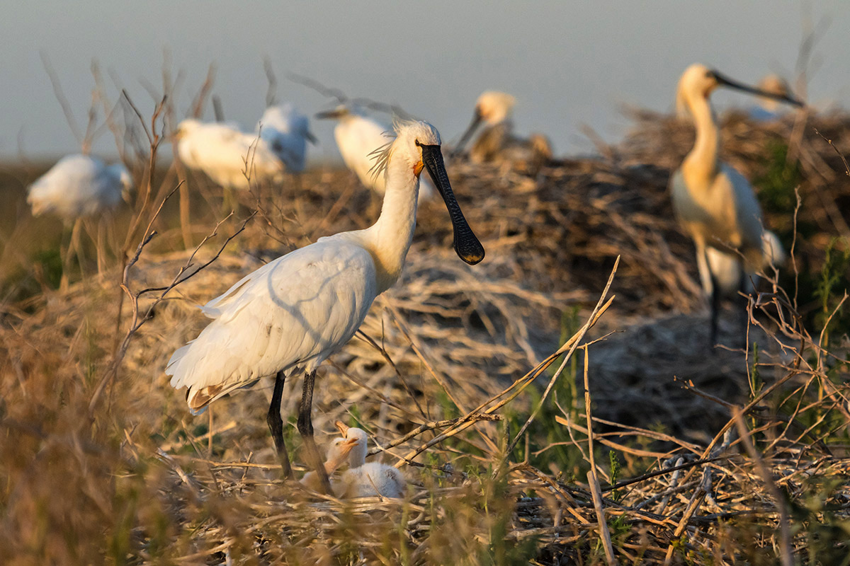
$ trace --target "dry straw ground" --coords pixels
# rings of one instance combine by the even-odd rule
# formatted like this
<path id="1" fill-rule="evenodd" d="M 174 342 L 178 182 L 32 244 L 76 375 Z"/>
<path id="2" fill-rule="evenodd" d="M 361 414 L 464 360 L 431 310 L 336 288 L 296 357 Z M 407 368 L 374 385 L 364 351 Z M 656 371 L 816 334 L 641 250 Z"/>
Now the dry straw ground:
<path id="1" fill-rule="evenodd" d="M 665 116 L 635 113 L 634 133 L 617 146 L 599 146 L 599 157 L 547 164 L 537 171 L 522 163 L 479 166 L 451 163 L 449 172 L 466 214 L 487 248 L 487 260 L 476 268 L 463 265 L 450 251 L 450 227 L 441 204 L 425 203 L 402 281 L 377 301 L 359 335 L 322 370 L 313 412 L 320 444 L 330 439 L 338 418 L 368 430 L 376 459 L 399 466 L 411 485 L 404 501 L 370 499 L 341 501 L 282 484 L 264 419 L 271 391 L 267 382 L 216 403 L 208 414 L 193 419 L 162 372 L 169 355 L 206 323 L 197 307 L 267 260 L 332 232 L 367 226 L 379 207 L 346 171 L 317 169 L 278 187 L 258 187 L 226 221 L 216 189 L 192 175 L 155 218 L 158 205 L 186 173 L 156 169 L 145 143 L 156 144 L 165 111 L 145 120 L 151 139 L 134 145 L 140 189 L 134 213 L 119 213 L 111 267 L 97 275 L 88 249 L 87 273 L 64 294 L 55 290 L 59 231 L 29 217 L 20 202 L 23 184 L 37 172 L 18 169 L 6 179 L 7 216 L 4 220 L 0 317 L 0 557 L 13 564 L 548 564 L 773 563 L 848 564 L 849 548 L 847 306 L 850 187 L 839 154 L 813 130 L 837 142 L 846 140 L 850 116 L 836 115 L 756 124 L 737 114 L 724 117 L 723 145 L 726 158 L 756 182 L 769 224 L 795 256 L 779 276 L 770 273 L 750 302 L 747 339 L 729 305 L 721 325 L 721 347 L 712 350 L 689 241 L 676 228 L 666 190 L 667 177 L 689 146 L 692 129 Z M 298 382 L 290 381 L 284 394 L 284 415 L 295 415 Z M 295 463 L 303 463 L 292 419 L 286 437 Z M 122 271 L 121 244 L 132 262 Z"/>

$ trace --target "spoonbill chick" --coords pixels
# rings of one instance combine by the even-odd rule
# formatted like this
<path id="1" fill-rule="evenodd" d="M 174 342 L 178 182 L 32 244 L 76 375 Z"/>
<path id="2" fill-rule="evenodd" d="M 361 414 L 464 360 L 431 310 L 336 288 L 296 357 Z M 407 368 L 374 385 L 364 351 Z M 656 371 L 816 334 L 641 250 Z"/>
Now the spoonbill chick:
<path id="1" fill-rule="evenodd" d="M 386 179 L 383 175 L 373 173 L 374 153 L 390 141 L 386 133 L 392 129 L 369 117 L 365 116 L 358 108 L 341 105 L 334 109 L 316 114 L 317 119 L 336 119 L 338 122 L 334 129 L 334 137 L 346 167 L 355 173 L 362 184 L 380 196 L 384 196 Z M 436 191 L 433 185 L 425 178 L 420 183 L 420 200 L 430 200 Z"/>
<path id="2" fill-rule="evenodd" d="M 330 476 L 348 459 L 350 451 L 358 443 L 358 439 L 334 438 L 328 449 L 324 468 L 327 475 Z M 301 484 L 315 491 L 321 490 L 321 481 L 319 475 L 314 471 L 310 471 L 305 474 L 300 481 Z M 338 482 L 332 481 L 332 486 L 335 493 Z"/>
<path id="3" fill-rule="evenodd" d="M 310 131 L 308 117 L 302 114 L 291 104 L 268 106 L 257 125 L 256 131 L 267 144 L 271 150 L 285 165 L 288 172 L 299 173 L 305 169 L 307 145 L 308 141 L 314 145 L 318 142 Z"/>
<path id="4" fill-rule="evenodd" d="M 128 199 L 133 180 L 123 164 L 106 165 L 102 160 L 86 155 L 70 155 L 63 158 L 29 187 L 27 201 L 31 207 L 34 217 L 46 213 L 53 213 L 67 222 L 72 222 L 79 218 L 98 214 L 116 207 L 122 199 Z"/>
<path id="5" fill-rule="evenodd" d="M 348 451 L 349 469 L 344 472 L 339 482 L 334 485 L 335 494 L 342 498 L 350 498 L 378 496 L 396 498 L 402 498 L 406 490 L 406 482 L 401 472 L 396 467 L 376 462 L 366 463 L 365 459 L 368 451 L 368 438 L 366 432 L 361 429 L 347 426 L 338 420 L 335 424 L 345 440 L 354 444 Z"/>
<path id="6" fill-rule="evenodd" d="M 396 139 L 379 155 L 378 166 L 385 176 L 386 191 L 380 216 L 372 227 L 321 238 L 315 243 L 278 258 L 240 280 L 225 293 L 202 307 L 202 312 L 213 320 L 194 341 L 175 351 L 166 368 L 173 388 L 187 387 L 187 404 L 194 415 L 202 411 L 208 404 L 237 389 L 245 387 L 268 375 L 276 378 L 267 421 L 286 477 L 293 477 L 282 433 L 283 426 L 280 408 L 285 379 L 299 371 L 305 371 L 302 397 L 297 424 L 311 467 L 318 472 L 323 489 L 330 493 L 330 485 L 313 437 L 311 409 L 317 366 L 347 343 L 363 321 L 374 299 L 398 281 L 413 236 L 421 170 L 427 169 L 444 200 L 454 229 L 454 251 L 469 265 L 482 261 L 484 250 L 465 219 L 453 193 L 443 161 L 438 131 L 427 122 L 402 122 L 396 126 Z"/>
<path id="7" fill-rule="evenodd" d="M 696 129 L 696 142 L 680 168 L 676 170 L 671 178 L 670 188 L 675 212 L 684 231 L 690 235 L 695 243 L 698 266 L 704 291 L 711 299 L 711 324 L 710 339 L 712 344 L 716 343 L 720 290 L 708 259 L 708 248 L 714 248 L 741 261 L 735 249 L 743 255 L 743 265 L 739 272 L 738 288 L 743 289 L 743 273 L 757 273 L 767 264 L 767 258 L 764 252 L 762 214 L 758 201 L 748 181 L 732 167 L 719 161 L 719 130 L 708 97 L 719 85 L 801 106 L 801 102 L 786 94 L 773 94 L 740 84 L 700 64 L 693 64 L 685 71 L 679 82 L 677 94 L 677 105 L 680 110 L 686 110 L 694 120 Z"/>
<path id="8" fill-rule="evenodd" d="M 220 123 L 205 123 L 195 119 L 187 119 L 180 122 L 174 137 L 178 144 L 178 154 L 181 161 L 189 168 L 202 171 L 217 184 L 227 189 L 246 190 L 250 187 L 246 172 L 248 172 L 252 182 L 281 182 L 284 169 L 283 163 L 272 149 L 270 142 L 253 134 L 243 133 L 234 124 Z"/>

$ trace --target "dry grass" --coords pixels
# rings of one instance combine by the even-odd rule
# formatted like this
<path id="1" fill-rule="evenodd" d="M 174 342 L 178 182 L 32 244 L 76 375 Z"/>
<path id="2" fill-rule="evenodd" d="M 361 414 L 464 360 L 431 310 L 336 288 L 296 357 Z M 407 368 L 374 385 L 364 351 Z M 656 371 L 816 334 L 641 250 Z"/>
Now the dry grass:
<path id="1" fill-rule="evenodd" d="M 795 226 L 770 148 L 794 138 L 794 123 L 751 124 L 738 117 L 726 118 L 724 146 L 728 159 L 761 183 L 769 225 L 785 239 L 796 234 L 797 272 L 789 268 L 752 303 L 747 351 L 708 348 L 706 314 L 696 281 L 691 245 L 676 229 L 665 187 L 670 168 L 678 163 L 692 131 L 662 116 L 639 115 L 635 133 L 618 146 L 600 148 L 601 158 L 550 163 L 532 178 L 519 167 L 452 165 L 449 172 L 466 214 L 488 251 L 485 263 L 467 268 L 452 253 L 449 224 L 440 204 L 425 204 L 402 281 L 377 301 L 357 337 L 323 368 L 313 408 L 319 443 L 327 441 L 337 418 L 367 429 L 382 461 L 399 465 L 411 484 L 405 501 L 337 501 L 282 484 L 264 418 L 271 392 L 267 382 L 216 403 L 208 416 L 192 418 L 162 372 L 169 355 L 206 323 L 196 308 L 269 259 L 330 233 L 369 225 L 379 208 L 345 171 L 318 169 L 275 189 L 260 188 L 197 254 L 195 266 L 211 259 L 250 211 L 258 213 L 215 262 L 157 302 L 149 319 L 130 339 L 116 376 L 92 410 L 89 402 L 110 368 L 127 328 L 131 304 L 125 299 L 118 331 L 120 264 L 99 278 L 91 274 L 61 296 L 13 253 L 14 238 L 25 239 L 26 213 L 21 212 L 3 250 L 4 265 L 18 265 L 14 283 L 5 282 L 0 327 L 0 499 L 3 558 L 15 563 L 344 564 L 596 564 L 608 560 L 600 536 L 607 531 L 618 563 L 778 563 L 789 551 L 802 563 L 839 564 L 848 555 L 848 425 L 846 313 L 837 309 L 842 295 L 815 296 L 818 281 L 835 269 L 846 286 L 848 265 L 834 259 L 843 244 L 829 244 L 846 220 L 848 207 L 850 192 L 836 153 L 806 125 L 792 146 L 803 159 L 795 178 L 803 200 Z M 126 277 L 130 291 L 167 286 L 187 263 L 184 235 L 171 202 L 152 226 L 159 231 Z M 217 191 L 190 177 L 193 192 L 191 237 L 195 246 L 223 216 Z M 824 136 L 841 141 L 848 127 L 844 116 L 814 119 Z M 174 188 L 178 174 L 139 167 L 138 179 L 152 174 L 150 187 Z M 298 383 L 289 382 L 284 394 L 284 415 L 295 415 Z M 730 313 L 720 330 L 724 345 L 738 342 L 738 329 Z M 294 462 L 302 462 L 292 420 L 285 427 Z M 157 300 L 153 293 L 140 297 L 141 313 Z M 593 476 L 600 484 L 601 498 L 592 499 Z M 142 226 L 153 209 L 141 207 Z M 787 516 L 788 535 L 777 525 Z"/>

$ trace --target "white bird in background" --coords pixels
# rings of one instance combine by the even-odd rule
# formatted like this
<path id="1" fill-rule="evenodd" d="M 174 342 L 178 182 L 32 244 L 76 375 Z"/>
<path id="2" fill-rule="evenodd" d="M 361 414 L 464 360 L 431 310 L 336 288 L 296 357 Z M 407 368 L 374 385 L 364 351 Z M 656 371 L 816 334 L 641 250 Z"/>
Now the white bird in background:
<path id="1" fill-rule="evenodd" d="M 775 98 L 758 97 L 758 105 L 752 108 L 749 113 L 750 118 L 759 121 L 770 121 L 778 119 L 782 116 L 782 108 Z M 779 76 L 774 74 L 769 74 L 758 83 L 757 88 L 762 91 L 770 93 L 774 95 L 787 96 L 791 93 L 787 82 Z"/>
<path id="2" fill-rule="evenodd" d="M 315 117 L 321 119 L 334 119 L 339 120 L 334 130 L 334 136 L 345 165 L 356 174 L 362 184 L 382 197 L 385 192 L 385 176 L 373 173 L 374 153 L 389 143 L 388 133 L 392 129 L 371 118 L 366 116 L 357 108 L 341 105 L 333 110 L 319 113 Z M 420 184 L 420 199 L 429 200 L 433 197 L 435 190 L 433 185 L 425 178 Z"/>
<path id="3" fill-rule="evenodd" d="M 786 95 L 768 93 L 737 83 L 700 64 L 693 64 L 685 71 L 679 82 L 677 93 L 677 108 L 688 111 L 696 125 L 696 143 L 680 167 L 671 178 L 670 188 L 675 212 L 683 228 L 694 240 L 703 289 L 711 299 L 711 344 L 716 342 L 719 301 L 722 290 L 709 262 L 707 250 L 713 248 L 738 263 L 741 259 L 738 252 L 742 254 L 744 263 L 739 270 L 738 288 L 744 290 L 743 273 L 753 274 L 763 269 L 770 259 L 766 253 L 761 209 L 750 184 L 739 172 L 718 160 L 719 132 L 709 100 L 710 93 L 720 85 L 802 106 L 800 102 Z M 715 267 L 719 264 L 718 257 L 714 258 Z"/>
<path id="4" fill-rule="evenodd" d="M 256 130 L 272 151 L 285 165 L 288 172 L 299 173 L 304 171 L 306 164 L 307 141 L 314 144 L 318 142 L 310 131 L 308 117 L 302 114 L 291 104 L 269 106 L 258 123 Z"/>
<path id="5" fill-rule="evenodd" d="M 476 151 L 475 145 L 470 153 L 470 159 L 476 162 L 489 161 L 488 157 L 492 158 L 491 153 L 500 151 L 510 137 L 513 129 L 512 114 L 516 100 L 513 96 L 506 93 L 495 91 L 485 91 L 478 97 L 475 106 L 473 119 L 451 154 L 455 155 L 461 153 L 472 136 L 482 122 L 486 123 L 486 129 L 476 141 L 477 146 L 480 141 L 482 146 L 487 146 L 488 151 L 483 151 L 484 147 Z"/>
<path id="6" fill-rule="evenodd" d="M 512 115 L 516 100 L 511 94 L 495 91 L 486 91 L 481 94 L 476 102 L 473 119 L 452 152 L 453 156 L 461 154 L 474 133 L 483 122 L 487 126 L 474 143 L 469 153 L 470 161 L 474 163 L 490 162 L 505 159 L 513 161 L 527 161 L 535 170 L 552 158 L 552 147 L 547 137 L 541 134 L 533 134 L 526 140 L 516 137 L 513 132 Z"/>
<path id="7" fill-rule="evenodd" d="M 338 420 L 335 424 L 345 441 L 353 444 L 348 450 L 349 469 L 344 472 L 340 480 L 333 485 L 335 496 L 343 498 L 350 498 L 378 496 L 396 498 L 402 498 L 406 490 L 406 482 L 401 472 L 396 467 L 376 462 L 365 463 L 365 459 L 368 451 L 368 438 L 366 432 L 359 428 L 349 427 Z"/>
<path id="8" fill-rule="evenodd" d="M 237 190 L 248 190 L 249 181 L 245 173 L 249 172 L 252 183 L 281 182 L 284 166 L 267 141 L 252 133 L 243 133 L 236 125 L 224 123 L 205 123 L 195 119 L 187 119 L 180 122 L 174 136 L 178 144 L 178 155 L 183 164 L 192 169 L 201 171 L 216 183 L 225 188 Z"/>
<path id="9" fill-rule="evenodd" d="M 97 256 L 98 270 L 102 271 L 101 253 L 104 225 L 102 215 L 107 214 L 119 204 L 122 199 L 129 200 L 129 193 L 132 187 L 132 176 L 122 163 L 107 165 L 102 161 L 88 155 L 71 155 L 63 158 L 29 187 L 27 199 L 34 216 L 49 213 L 59 216 L 67 226 L 73 224 L 67 249 L 63 251 L 63 271 L 60 286 L 61 291 L 67 289 L 70 265 L 72 257 L 80 254 L 80 226 L 87 217 L 101 216 L 98 221 Z"/>
<path id="10" fill-rule="evenodd" d="M 116 207 L 122 199 L 128 198 L 132 183 L 132 177 L 124 165 L 120 163 L 109 165 L 98 159 L 87 155 L 71 155 L 63 158 L 29 187 L 27 201 L 32 208 L 32 214 L 36 216 L 46 213 L 52 213 L 67 221 L 74 221 L 79 218 L 98 214 Z"/>
<path id="11" fill-rule="evenodd" d="M 304 442 L 311 467 L 318 472 L 325 492 L 331 488 L 312 435 L 311 405 L 317 366 L 349 341 L 363 321 L 374 299 L 397 281 L 414 234 L 421 170 L 426 168 L 442 196 L 453 224 L 455 251 L 464 262 L 474 265 L 483 259 L 485 251 L 467 223 L 454 196 L 443 162 L 438 131 L 426 122 L 407 122 L 397 124 L 396 138 L 379 156 L 378 165 L 386 177 L 386 191 L 380 218 L 368 229 L 335 234 L 274 260 L 236 283 L 224 294 L 201 307 L 204 314 L 214 319 L 196 339 L 174 353 L 165 369 L 174 388 L 187 387 L 187 402 L 194 415 L 202 411 L 208 404 L 237 389 L 251 385 L 262 377 L 275 375 L 275 387 L 267 419 L 285 476 L 293 477 L 283 439 L 280 406 L 285 379 L 299 371 L 305 372 L 302 398 L 297 425 Z"/>

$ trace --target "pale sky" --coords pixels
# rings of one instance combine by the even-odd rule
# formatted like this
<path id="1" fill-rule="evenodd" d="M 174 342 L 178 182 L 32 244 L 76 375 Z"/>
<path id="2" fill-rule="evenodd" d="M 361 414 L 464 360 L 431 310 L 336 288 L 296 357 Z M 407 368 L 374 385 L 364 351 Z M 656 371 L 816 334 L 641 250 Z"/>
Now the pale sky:
<path id="1" fill-rule="evenodd" d="M 551 137 L 557 155 L 592 150 L 579 128 L 587 123 L 610 142 L 619 138 L 627 122 L 618 115 L 618 104 L 628 102 L 659 110 L 671 109 L 677 77 L 693 61 L 708 64 L 739 80 L 753 83 L 770 71 L 790 76 L 796 61 L 806 9 L 802 3 L 781 0 L 688 2 L 680 0 L 650 1 L 546 1 L 464 2 L 459 0 L 327 2 L 323 1 L 103 0 L 0 0 L 0 157 L 16 156 L 20 140 L 28 158 L 54 156 L 79 149 L 55 98 L 38 54 L 42 49 L 51 59 L 79 122 L 84 125 L 93 83 L 89 69 L 93 58 L 118 75 L 139 106 L 149 113 L 152 103 L 139 81 L 143 78 L 158 86 L 164 47 L 171 50 L 175 70 L 184 69 L 187 78 L 177 106 L 185 111 L 212 61 L 218 69 L 214 92 L 221 98 L 226 117 L 251 130 L 263 111 L 266 86 L 261 57 L 270 56 L 280 81 L 278 97 L 311 114 L 329 107 L 329 102 L 311 90 L 284 80 L 286 70 L 305 74 L 350 94 L 395 103 L 436 125 L 446 141 L 456 139 L 468 123 L 476 97 L 484 89 L 504 90 L 516 96 L 515 122 L 518 132 L 540 131 Z M 844 0 L 807 3 L 815 23 L 825 16 L 832 22 L 815 49 L 822 64 L 810 84 L 810 102 L 850 102 L 850 5 Z M 312 123 L 322 143 L 310 153 L 312 159 L 336 158 L 331 123 Z M 715 98 L 718 105 L 751 103 L 741 95 L 720 93 Z M 108 135 L 99 139 L 94 151 L 108 156 L 115 153 Z"/>

